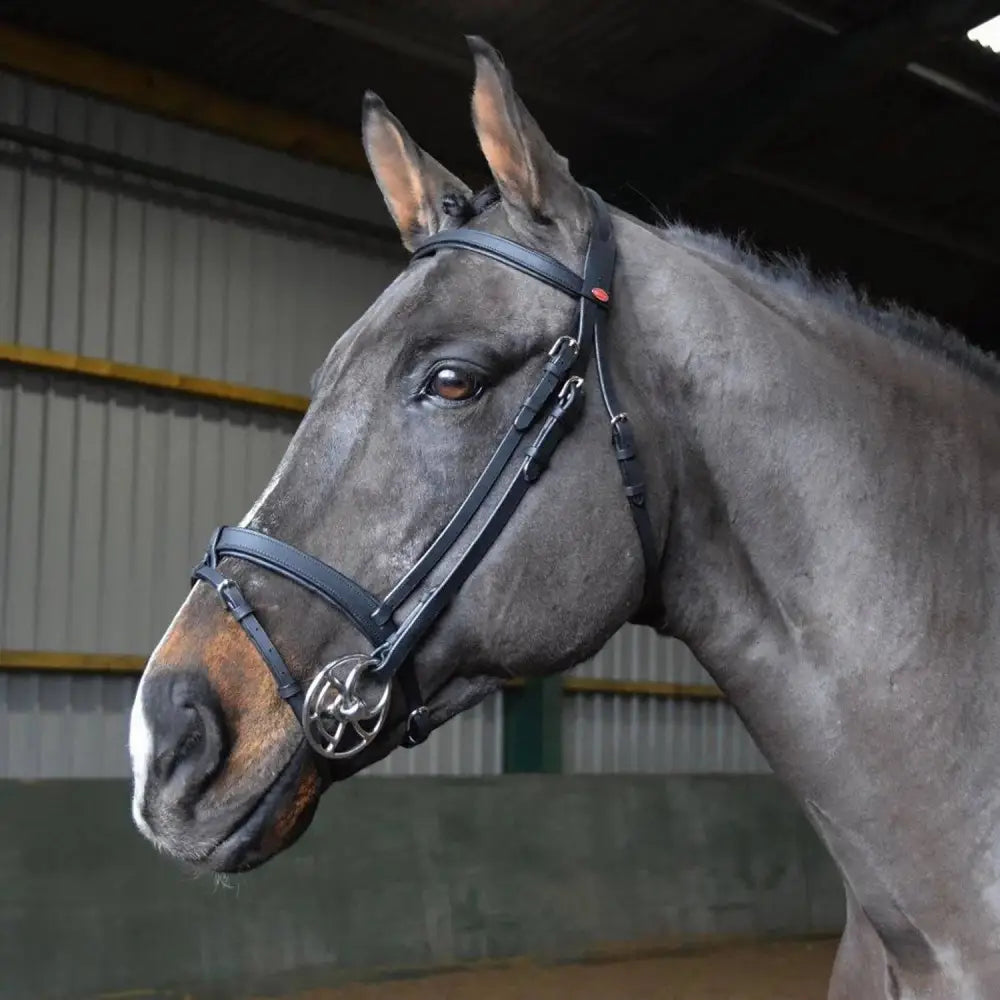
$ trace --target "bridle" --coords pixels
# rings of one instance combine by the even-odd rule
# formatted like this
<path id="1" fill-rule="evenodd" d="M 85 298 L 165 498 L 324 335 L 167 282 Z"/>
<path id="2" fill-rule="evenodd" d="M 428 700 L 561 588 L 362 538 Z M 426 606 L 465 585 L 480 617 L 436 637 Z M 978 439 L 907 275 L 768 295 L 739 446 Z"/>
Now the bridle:
<path id="1" fill-rule="evenodd" d="M 329 565 L 287 543 L 249 528 L 222 526 L 214 532 L 203 560 L 193 571 L 192 580 L 208 582 L 258 650 L 273 675 L 280 696 L 292 707 L 313 750 L 328 759 L 354 756 L 374 740 L 387 718 L 393 677 L 398 679 L 409 710 L 401 746 L 421 744 L 431 731 L 430 715 L 417 683 L 412 654 L 492 546 L 530 488 L 539 480 L 557 447 L 578 420 L 583 407 L 585 377 L 593 355 L 598 385 L 611 425 L 612 444 L 645 562 L 644 600 L 632 621 L 653 622 L 661 609 L 657 548 L 631 425 L 614 392 L 603 351 L 616 253 L 614 230 L 606 205 L 595 192 L 588 191 L 592 222 L 582 277 L 552 258 L 503 237 L 467 228 L 447 230 L 425 239 L 410 257 L 413 262 L 449 249 L 473 252 L 516 269 L 580 301 L 576 333 L 561 335 L 552 346 L 538 382 L 526 398 L 470 492 L 423 554 L 381 600 Z M 219 559 L 233 556 L 292 580 L 339 610 L 370 643 L 374 652 L 342 657 L 322 667 L 304 694 L 237 584 L 218 569 Z M 441 581 L 428 589 L 400 623 L 393 615 L 450 552 L 516 455 L 518 469 L 478 531 Z"/>
<path id="2" fill-rule="evenodd" d="M 538 382 L 526 398 L 472 489 L 428 548 L 381 600 L 329 565 L 287 543 L 249 528 L 222 526 L 214 532 L 202 562 L 193 571 L 191 580 L 208 582 L 258 650 L 273 675 L 279 693 L 298 717 L 310 746 L 323 757 L 337 759 L 355 755 L 374 740 L 387 718 L 392 678 L 398 678 L 408 706 L 402 746 L 416 746 L 431 732 L 430 716 L 415 676 L 412 654 L 492 546 L 530 488 L 539 480 L 560 442 L 578 421 L 584 401 L 584 380 L 593 354 L 599 390 L 611 424 L 612 443 L 644 558 L 645 572 L 643 601 L 632 621 L 653 622 L 661 609 L 657 548 L 631 425 L 614 391 L 603 353 L 616 251 L 614 231 L 606 205 L 595 192 L 588 191 L 592 222 L 582 277 L 552 258 L 500 236 L 465 228 L 443 231 L 424 240 L 410 257 L 412 262 L 450 249 L 474 252 L 516 269 L 580 301 L 576 333 L 561 335 L 552 346 Z M 292 580 L 339 610 L 370 643 L 374 652 L 342 657 L 322 667 L 304 694 L 237 584 L 218 570 L 219 559 L 234 556 Z M 401 622 L 397 624 L 393 615 L 450 552 L 516 455 L 519 460 L 518 470 L 469 544 L 440 582 L 428 589 Z"/>

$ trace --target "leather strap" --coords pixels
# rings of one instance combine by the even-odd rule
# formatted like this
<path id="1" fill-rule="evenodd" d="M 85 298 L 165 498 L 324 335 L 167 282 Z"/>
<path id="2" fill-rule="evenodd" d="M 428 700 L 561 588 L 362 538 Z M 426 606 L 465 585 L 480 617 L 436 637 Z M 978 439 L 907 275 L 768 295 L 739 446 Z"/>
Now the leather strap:
<path id="1" fill-rule="evenodd" d="M 426 740 L 431 731 L 429 710 L 421 693 L 412 663 L 399 671 L 397 675 L 407 709 L 407 717 L 403 737 L 400 745 L 406 748 L 413 748 Z"/>
<path id="2" fill-rule="evenodd" d="M 595 337 L 595 363 L 601 395 L 611 424 L 612 442 L 630 512 L 639 538 L 644 564 L 644 585 L 642 603 L 630 620 L 641 624 L 658 625 L 662 619 L 663 611 L 658 546 L 646 499 L 646 486 L 642 464 L 635 447 L 634 434 L 627 413 L 623 410 L 610 376 L 610 372 L 604 362 L 602 336 Z"/>
<path id="3" fill-rule="evenodd" d="M 476 230 L 453 230 L 443 232 L 424 240 L 411 259 L 432 255 L 439 249 L 462 248 L 477 252 L 529 274 L 582 301 L 577 338 L 561 337 L 554 346 L 537 385 L 525 400 L 507 432 L 471 491 L 447 524 L 420 558 L 395 585 L 383 601 L 373 617 L 378 624 L 387 624 L 398 608 L 428 576 L 457 541 L 496 484 L 527 431 L 531 428 L 566 376 L 572 371 L 584 372 L 587 368 L 598 316 L 605 316 L 616 255 L 612 226 L 605 205 L 592 192 L 588 192 L 593 212 L 592 230 L 582 279 L 549 256 L 502 237 Z M 603 292 L 604 298 L 595 297 L 594 292 Z"/>
<path id="4" fill-rule="evenodd" d="M 594 309 L 589 301 L 584 301 L 581 311 L 581 354 L 587 344 L 587 333 L 592 340 L 596 371 L 602 399 L 611 422 L 613 446 L 630 512 L 638 534 L 644 563 L 644 584 L 642 604 L 630 620 L 646 624 L 656 624 L 662 617 L 662 599 L 657 540 L 646 501 L 646 491 L 642 466 L 635 448 L 633 431 L 615 390 L 609 371 L 602 358 L 608 317 L 607 309 Z M 595 252 L 609 236 L 612 227 L 610 217 L 604 204 L 594 192 L 587 191 L 594 209 L 596 236 L 590 244 L 584 270 L 584 285 L 609 289 L 617 260 L 613 242 L 609 252 Z"/>
<path id="5" fill-rule="evenodd" d="M 606 300 L 595 296 L 593 286 L 552 257 L 524 246 L 506 238 L 479 230 L 461 228 L 444 231 L 426 238 L 412 254 L 411 261 L 432 255 L 442 249 L 454 248 L 468 250 L 491 258 L 575 297 L 582 297 L 602 307 L 606 305 Z M 604 290 L 606 285 L 595 286 Z"/>
<path id="6" fill-rule="evenodd" d="M 381 663 L 370 672 L 372 677 L 383 680 L 392 677 L 410 658 L 416 647 L 447 607 L 499 536 L 529 489 L 541 476 L 558 444 L 577 422 L 583 403 L 583 390 L 579 387 L 560 397 L 528 451 L 516 475 L 486 522 L 444 580 L 428 592 L 424 599 L 399 627 L 388 644 L 381 652 Z"/>
<path id="7" fill-rule="evenodd" d="M 237 584 L 223 575 L 214 567 L 203 561 L 192 573 L 192 581 L 203 580 L 213 587 L 226 607 L 251 640 L 274 677 L 279 696 L 289 704 L 298 719 L 302 717 L 303 697 L 301 687 L 290 671 Z"/>
<path id="8" fill-rule="evenodd" d="M 249 528 L 225 526 L 217 531 L 206 555 L 206 562 L 214 566 L 220 557 L 235 556 L 290 579 L 341 611 L 374 646 L 381 645 L 391 634 L 391 629 L 376 623 L 373 616 L 379 604 L 376 598 L 354 581 L 321 561 L 282 541 Z"/>
<path id="9" fill-rule="evenodd" d="M 372 617 L 379 626 L 388 623 L 397 609 L 425 579 L 457 541 L 493 488 L 543 407 L 547 404 L 577 360 L 578 348 L 576 341 L 564 336 L 553 346 L 539 382 L 523 403 L 508 430 L 472 489 L 444 528 L 418 560 L 393 587 L 380 604 Z"/>
<path id="10" fill-rule="evenodd" d="M 570 343 L 555 351 L 536 389 L 528 397 L 511 428 L 483 475 L 450 523 L 414 567 L 392 591 L 411 593 L 417 582 L 409 578 L 419 566 L 424 579 L 457 540 L 494 485 L 514 450 L 509 451 L 512 433 L 530 427 L 564 375 L 569 371 L 578 372 L 573 389 L 561 392 L 536 439 L 529 448 L 518 473 L 487 520 L 445 579 L 428 593 L 380 652 L 381 662 L 372 672 L 373 677 L 390 678 L 408 661 L 416 647 L 494 543 L 529 488 L 541 476 L 557 446 L 578 419 L 583 400 L 582 381 L 598 331 L 603 325 L 616 256 L 613 228 L 605 204 L 589 191 L 593 220 L 582 279 L 551 258 L 503 238 L 473 230 L 452 230 L 425 241 L 414 256 L 421 256 L 443 247 L 470 249 L 526 272 L 580 300 L 579 326 L 571 354 L 565 352 Z M 505 453 L 503 464 L 490 469 L 499 454 Z"/>

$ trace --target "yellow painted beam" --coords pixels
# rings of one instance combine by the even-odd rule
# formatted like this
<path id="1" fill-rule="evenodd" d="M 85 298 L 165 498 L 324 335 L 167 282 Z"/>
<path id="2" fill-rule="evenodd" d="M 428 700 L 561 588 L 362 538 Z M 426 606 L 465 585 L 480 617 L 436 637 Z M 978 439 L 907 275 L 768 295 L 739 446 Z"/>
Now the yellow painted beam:
<path id="1" fill-rule="evenodd" d="M 42 370 L 81 375 L 91 378 L 160 389 L 182 394 L 220 400 L 268 409 L 301 414 L 307 409 L 309 401 L 306 397 L 250 386 L 113 361 L 107 359 L 83 356 L 19 344 L 0 343 L 0 362 Z"/>
<path id="2" fill-rule="evenodd" d="M 0 669 L 94 673 L 140 673 L 148 657 L 139 655 L 41 651 L 37 650 L 0 650 Z M 725 697 L 716 686 L 662 682 L 612 680 L 571 676 L 563 679 L 563 691 L 568 694 L 604 694 L 672 699 L 721 700 Z M 523 687 L 523 679 L 515 678 L 505 683 L 505 687 Z"/>
<path id="3" fill-rule="evenodd" d="M 134 108 L 231 136 L 264 147 L 357 173 L 369 172 L 359 135 L 314 120 L 267 106 L 237 99 L 200 84 L 151 67 L 128 62 L 76 44 L 32 33 L 0 23 L 0 66 L 51 83 L 82 90 Z"/>
<path id="4" fill-rule="evenodd" d="M 713 685 L 666 682 L 619 680 L 571 676 L 564 679 L 563 686 L 565 692 L 576 694 L 604 694 L 638 696 L 672 699 L 723 700 L 725 696 L 720 689 Z"/>
<path id="5" fill-rule="evenodd" d="M 133 674 L 141 672 L 146 660 L 144 656 L 125 654 L 111 654 L 0 649 L 0 670 L 54 671 L 92 673 L 120 673 Z"/>

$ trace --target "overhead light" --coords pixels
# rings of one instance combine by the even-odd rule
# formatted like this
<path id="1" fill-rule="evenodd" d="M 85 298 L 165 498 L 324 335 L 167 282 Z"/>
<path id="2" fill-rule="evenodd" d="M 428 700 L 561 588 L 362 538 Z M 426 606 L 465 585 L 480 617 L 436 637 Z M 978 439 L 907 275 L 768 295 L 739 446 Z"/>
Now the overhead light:
<path id="1" fill-rule="evenodd" d="M 1000 55 L 1000 14 L 969 31 L 967 37 L 971 40 L 989 48 Z"/>

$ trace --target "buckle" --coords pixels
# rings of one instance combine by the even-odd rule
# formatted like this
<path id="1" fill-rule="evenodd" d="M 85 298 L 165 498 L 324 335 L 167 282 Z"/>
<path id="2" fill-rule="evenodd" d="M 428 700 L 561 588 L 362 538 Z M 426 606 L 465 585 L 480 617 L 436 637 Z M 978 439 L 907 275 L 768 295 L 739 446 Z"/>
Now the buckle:
<path id="1" fill-rule="evenodd" d="M 568 409 L 574 401 L 578 391 L 584 386 L 584 379 L 579 376 L 574 376 L 566 380 L 566 381 L 560 389 L 558 396 L 558 400 L 563 410 Z"/>
<path id="2" fill-rule="evenodd" d="M 242 603 L 239 598 L 230 596 L 230 590 L 235 589 L 241 598 L 238 586 L 231 578 L 223 578 L 215 587 L 219 596 L 227 608 L 232 611 Z"/>
<path id="3" fill-rule="evenodd" d="M 405 748 L 413 748 L 425 742 L 431 733 L 429 710 L 425 704 L 412 711 L 407 718 L 404 735 L 400 745 Z"/>
<path id="4" fill-rule="evenodd" d="M 228 578 L 223 578 L 214 586 L 225 608 L 237 621 L 242 623 L 244 619 L 253 614 L 253 610 L 235 581 Z"/>
<path id="5" fill-rule="evenodd" d="M 557 339 L 549 350 L 548 355 L 550 359 L 555 358 L 565 347 L 571 347 L 574 356 L 579 355 L 579 343 L 575 338 L 568 335 L 562 335 Z"/>

